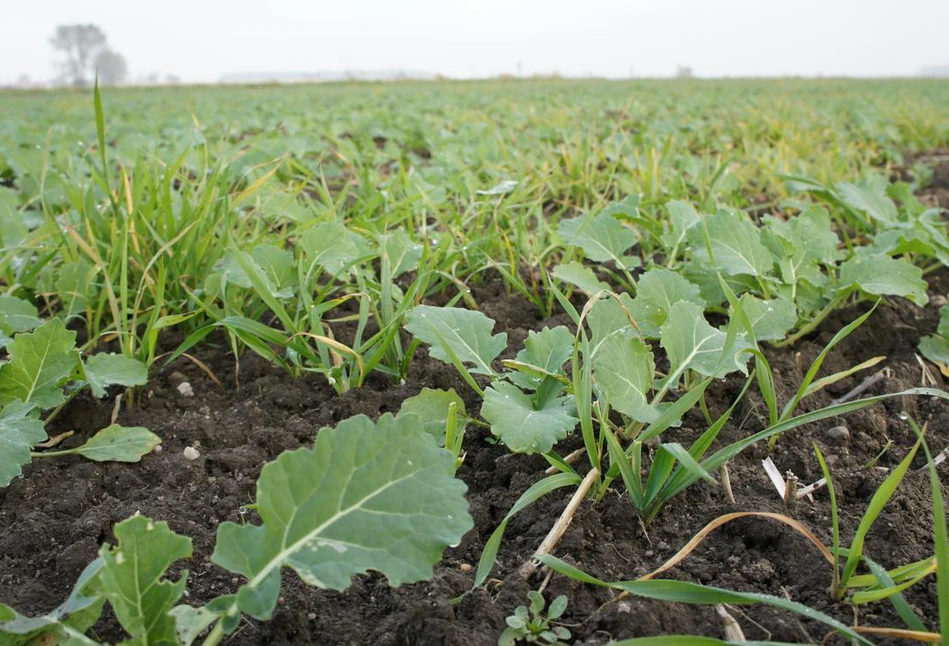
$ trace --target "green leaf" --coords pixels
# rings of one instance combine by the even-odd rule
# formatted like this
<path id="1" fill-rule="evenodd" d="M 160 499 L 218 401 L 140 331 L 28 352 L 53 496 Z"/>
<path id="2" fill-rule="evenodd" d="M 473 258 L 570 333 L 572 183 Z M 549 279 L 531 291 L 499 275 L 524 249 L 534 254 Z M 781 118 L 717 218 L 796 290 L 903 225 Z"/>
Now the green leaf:
<path id="1" fill-rule="evenodd" d="M 308 266 L 320 265 L 326 272 L 335 277 L 339 277 L 359 258 L 370 253 L 365 239 L 351 231 L 341 224 L 333 222 L 322 222 L 311 227 L 298 239 L 298 243 L 304 254 Z"/>
<path id="2" fill-rule="evenodd" d="M 582 479 L 574 473 L 562 472 L 546 477 L 529 487 L 518 499 L 510 509 L 501 522 L 485 543 L 475 575 L 474 587 L 480 586 L 490 573 L 496 561 L 497 553 L 508 523 L 512 517 L 540 498 L 560 488 L 579 485 Z"/>
<path id="3" fill-rule="evenodd" d="M 839 289 L 846 289 L 856 286 L 866 293 L 874 295 L 889 295 L 902 296 L 923 307 L 928 303 L 927 284 L 922 278 L 922 270 L 903 259 L 896 259 L 880 254 L 857 254 L 840 266 Z"/>
<path id="4" fill-rule="evenodd" d="M 180 605 L 173 608 L 168 614 L 175 619 L 177 642 L 181 646 L 189 646 L 216 620 L 221 616 L 217 613 L 213 612 L 204 607 L 197 608 L 186 605 Z"/>
<path id="5" fill-rule="evenodd" d="M 702 220 L 702 226 L 696 226 L 689 230 L 687 235 L 694 257 L 701 261 L 706 261 L 726 275 L 744 275 L 761 276 L 771 273 L 775 260 L 773 254 L 762 244 L 760 231 L 749 221 L 727 211 L 722 210 Z"/>
<path id="6" fill-rule="evenodd" d="M 385 575 L 393 586 L 426 579 L 446 546 L 456 544 L 473 525 L 464 497 L 465 485 L 452 477 L 456 462 L 450 453 L 435 446 L 428 434 L 414 424 L 415 415 L 400 420 L 386 413 L 375 423 L 361 415 L 342 421 L 334 428 L 320 430 L 313 449 L 300 449 L 284 453 L 263 468 L 257 484 L 257 506 L 263 525 L 239 525 L 229 522 L 220 524 L 212 562 L 249 579 L 237 592 L 237 608 L 259 619 L 270 618 L 279 594 L 281 568 L 290 566 L 306 584 L 342 591 L 350 585 L 352 576 L 373 569 Z"/>
<path id="7" fill-rule="evenodd" d="M 848 206 L 858 211 L 866 214 L 879 223 L 888 226 L 896 225 L 899 220 L 897 208 L 893 202 L 886 194 L 888 183 L 884 176 L 874 175 L 859 184 L 845 182 L 839 183 L 836 188 L 843 202 Z"/>
<path id="8" fill-rule="evenodd" d="M 599 262 L 613 261 L 620 267 L 629 269 L 639 265 L 639 258 L 623 256 L 626 252 L 636 244 L 638 239 L 633 230 L 625 226 L 608 212 L 601 212 L 594 216 L 587 215 L 576 218 L 561 220 L 558 229 L 558 234 L 569 245 L 581 248 L 587 259 Z"/>
<path id="9" fill-rule="evenodd" d="M 561 398 L 550 400 L 539 410 L 535 408 L 533 399 L 512 384 L 498 381 L 485 390 L 484 401 L 481 411 L 482 417 L 491 424 L 491 432 L 501 440 L 513 453 L 545 453 L 551 450 L 556 442 L 562 439 L 574 429 L 579 420 L 569 412 L 572 407 L 570 400 Z"/>
<path id="10" fill-rule="evenodd" d="M 516 361 L 533 367 L 540 368 L 543 372 L 551 374 L 564 374 L 562 367 L 572 354 L 574 339 L 573 335 L 564 325 L 553 328 L 543 328 L 540 332 L 530 331 L 523 347 L 516 356 Z M 526 390 L 537 390 L 543 380 L 539 377 L 516 372 L 506 375 L 509 380 Z"/>
<path id="11" fill-rule="evenodd" d="M 215 264 L 215 270 L 221 274 L 226 281 L 245 289 L 253 288 L 273 298 L 286 299 L 293 296 L 293 289 L 289 287 L 280 287 L 277 281 L 281 279 L 291 281 L 295 279 L 295 267 L 290 265 L 291 275 L 287 277 L 281 264 L 286 262 L 286 251 L 271 247 L 259 253 L 256 248 L 253 255 L 237 249 L 229 249 L 223 258 Z M 266 262 L 266 266 L 258 260 L 258 255 Z"/>
<path id="12" fill-rule="evenodd" d="M 598 299 L 590 308 L 586 321 L 591 333 L 590 341 L 591 353 L 594 357 L 604 341 L 611 336 L 618 333 L 624 333 L 628 330 L 632 329 L 631 316 L 629 312 L 632 306 L 632 300 L 628 294 L 622 293 L 616 299 L 612 295 Z"/>
<path id="13" fill-rule="evenodd" d="M 942 306 L 939 311 L 940 317 L 937 329 L 935 335 L 929 335 L 921 339 L 918 347 L 923 356 L 931 361 L 939 363 L 949 364 L 949 306 Z"/>
<path id="14" fill-rule="evenodd" d="M 797 323 L 797 313 L 794 304 L 786 299 L 780 298 L 769 300 L 762 300 L 750 294 L 745 294 L 740 298 L 741 305 L 751 324 L 756 341 L 778 340 L 783 339 L 787 333 Z"/>
<path id="15" fill-rule="evenodd" d="M 505 348 L 507 343 L 507 333 L 491 335 L 495 322 L 480 312 L 451 307 L 436 307 L 419 305 L 408 312 L 405 328 L 415 337 L 431 346 L 430 352 L 432 356 L 447 363 L 453 363 L 453 356 L 463 363 L 472 364 L 471 373 L 490 375 L 496 375 L 490 364 Z"/>
<path id="16" fill-rule="evenodd" d="M 44 428 L 43 422 L 28 416 L 35 406 L 31 404 L 15 401 L 0 408 L 0 487 L 5 487 L 16 477 L 21 474 L 21 466 L 30 462 L 30 450 L 35 444 L 45 441 L 48 436 Z"/>
<path id="17" fill-rule="evenodd" d="M 680 301 L 690 302 L 704 308 L 706 304 L 699 294 L 699 288 L 675 272 L 662 268 L 652 268 L 641 276 L 637 285 L 637 294 L 629 308 L 630 312 L 643 335 L 649 338 L 658 338 L 662 326 L 666 321 L 673 305 Z"/>
<path id="18" fill-rule="evenodd" d="M 136 359 L 120 355 L 99 353 L 91 357 L 84 363 L 83 368 L 85 379 L 95 397 L 100 398 L 105 396 L 107 388 L 112 385 L 119 385 L 129 387 L 143 385 L 147 382 L 147 369 L 144 363 Z"/>
<path id="19" fill-rule="evenodd" d="M 402 403 L 397 418 L 401 418 L 406 415 L 416 415 L 423 430 L 434 437 L 439 443 L 444 443 L 449 409 L 450 404 L 454 403 L 458 414 L 462 422 L 467 418 L 464 403 L 453 388 L 446 391 L 435 389 L 423 388 L 418 395 L 405 399 Z"/>
<path id="20" fill-rule="evenodd" d="M 835 266 L 840 259 L 841 253 L 837 248 L 839 241 L 832 228 L 829 214 L 824 208 L 812 207 L 800 214 L 784 220 L 771 216 L 764 218 L 765 226 L 762 232 L 762 241 L 778 258 L 778 266 L 783 282 L 790 285 L 796 285 L 802 281 L 807 281 L 815 285 L 823 285 L 826 281 L 826 276 L 821 266 Z"/>
<path id="21" fill-rule="evenodd" d="M 608 285 L 598 279 L 592 269 L 581 264 L 581 263 L 573 261 L 556 266 L 552 272 L 553 277 L 577 287 L 589 296 L 592 296 L 601 291 L 610 289 Z"/>
<path id="22" fill-rule="evenodd" d="M 278 298 L 290 298 L 294 295 L 297 278 L 296 263 L 292 252 L 272 245 L 262 244 L 253 248 L 251 256 L 272 284 L 274 296 Z"/>
<path id="23" fill-rule="evenodd" d="M 104 566 L 95 585 L 96 591 L 107 598 L 121 625 L 131 637 L 125 644 L 135 645 L 166 644 L 177 644 L 175 618 L 168 613 L 183 593 L 187 579 L 187 571 L 183 571 L 177 581 L 173 582 L 163 578 L 170 566 L 178 560 L 191 557 L 191 539 L 173 533 L 165 522 L 158 522 L 137 514 L 115 525 L 114 533 L 119 543 L 115 546 L 103 545 L 99 554 Z"/>
<path id="24" fill-rule="evenodd" d="M 679 247 L 685 242 L 688 231 L 702 220 L 691 203 L 677 200 L 672 200 L 665 205 L 668 212 L 667 231 L 660 236 L 661 241 L 668 251 Z"/>
<path id="25" fill-rule="evenodd" d="M 42 321 L 39 317 L 37 308 L 30 302 L 13 296 L 5 295 L 0 295 L 0 330 L 5 330 L 9 333 L 15 333 L 28 332 L 40 325 Z"/>
<path id="26" fill-rule="evenodd" d="M 42 324 L 32 332 L 18 334 L 7 348 L 10 360 L 0 367 L 0 407 L 16 399 L 35 404 L 42 409 L 52 408 L 65 401 L 61 386 L 73 372 L 80 358 L 75 348 L 76 332 L 68 330 L 60 319 L 53 319 Z"/>
<path id="27" fill-rule="evenodd" d="M 62 308 L 68 318 L 82 314 L 86 307 L 95 296 L 98 290 L 94 280 L 96 270 L 90 262 L 84 259 L 63 264 L 59 269 L 55 283 L 55 288 L 62 301 Z"/>
<path id="28" fill-rule="evenodd" d="M 683 581 L 658 579 L 609 582 L 602 581 L 551 555 L 545 554 L 536 556 L 542 563 L 558 573 L 584 583 L 623 591 L 636 596 L 656 600 L 695 604 L 763 604 L 795 613 L 806 618 L 818 621 L 831 627 L 857 642 L 871 646 L 871 642 L 836 619 L 802 604 L 780 597 L 752 592 L 739 592 Z"/>
<path id="29" fill-rule="evenodd" d="M 112 424 L 99 431 L 83 445 L 69 451 L 94 461 L 101 462 L 107 461 L 135 463 L 161 443 L 161 439 L 144 427 L 124 427 L 118 424 Z"/>
<path id="30" fill-rule="evenodd" d="M 655 370 L 654 358 L 651 349 L 638 337 L 632 334 L 612 336 L 605 340 L 594 359 L 594 378 L 608 399 L 610 406 L 638 422 L 651 423 L 658 418 L 659 412 L 649 404 L 648 394 L 652 388 Z"/>
<path id="31" fill-rule="evenodd" d="M 401 229 L 379 236 L 381 255 L 389 260 L 391 269 L 391 277 L 395 278 L 406 272 L 416 270 L 422 255 L 423 249 L 422 245 L 416 243 Z"/>
<path id="32" fill-rule="evenodd" d="M 670 364 L 669 375 L 666 385 L 674 385 L 685 370 L 693 370 L 705 376 L 719 377 L 735 370 L 746 371 L 747 354 L 741 359 L 737 353 L 747 344 L 737 343 L 733 350 L 736 354 L 734 361 L 726 361 L 723 366 L 719 366 L 721 354 L 725 346 L 726 333 L 714 328 L 705 320 L 702 308 L 692 303 L 680 301 L 671 308 L 668 320 L 661 330 L 661 345 L 666 351 Z"/>
<path id="33" fill-rule="evenodd" d="M 105 599 L 90 593 L 90 583 L 99 573 L 102 567 L 102 560 L 96 559 L 84 569 L 65 602 L 54 610 L 42 616 L 33 618 L 23 616 L 0 603 L 0 644 L 7 646 L 23 644 L 43 644 L 51 642 L 43 636 L 54 636 L 68 646 L 92 646 L 98 643 L 83 634 L 100 618 Z"/>

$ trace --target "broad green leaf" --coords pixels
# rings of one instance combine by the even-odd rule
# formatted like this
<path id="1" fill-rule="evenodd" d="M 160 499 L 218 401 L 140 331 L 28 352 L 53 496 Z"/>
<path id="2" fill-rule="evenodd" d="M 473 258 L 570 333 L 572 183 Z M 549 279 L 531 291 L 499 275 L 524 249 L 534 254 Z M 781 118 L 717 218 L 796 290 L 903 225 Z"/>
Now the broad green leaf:
<path id="1" fill-rule="evenodd" d="M 477 190 L 475 194 L 489 196 L 503 195 L 511 192 L 518 186 L 519 182 L 515 180 L 503 180 L 490 188 L 482 190 Z"/>
<path id="2" fill-rule="evenodd" d="M 513 453 L 545 453 L 551 450 L 556 442 L 564 438 L 578 424 L 578 419 L 572 414 L 570 401 L 562 398 L 549 401 L 539 410 L 535 409 L 533 399 L 512 384 L 498 381 L 485 390 L 484 401 L 481 411 L 482 417 L 491 424 L 491 432 L 501 440 Z"/>
<path id="3" fill-rule="evenodd" d="M 797 313 L 794 304 L 783 298 L 779 298 L 768 300 L 762 300 L 750 294 L 745 294 L 740 298 L 741 306 L 751 323 L 756 341 L 777 340 L 783 339 L 787 333 L 797 323 Z"/>
<path id="4" fill-rule="evenodd" d="M 886 195 L 887 179 L 878 175 L 873 175 L 866 180 L 857 184 L 846 182 L 839 183 L 836 188 L 843 202 L 853 209 L 866 214 L 884 226 L 891 226 L 898 223 L 899 219 L 897 208 L 891 199 Z"/>
<path id="5" fill-rule="evenodd" d="M 730 276 L 723 275 L 720 270 L 705 261 L 693 257 L 682 267 L 682 275 L 691 283 L 698 287 L 700 296 L 708 304 L 721 303 L 727 300 L 726 295 L 722 288 L 720 276 L 735 294 L 742 294 L 749 291 L 755 292 L 760 290 L 760 281 L 768 281 L 770 277 L 755 277 L 747 274 Z"/>
<path id="6" fill-rule="evenodd" d="M 104 564 L 94 587 L 96 592 L 107 598 L 120 623 L 130 637 L 124 644 L 145 646 L 153 644 L 177 644 L 176 621 L 169 613 L 184 591 L 187 579 L 187 571 L 183 571 L 177 581 L 173 582 L 163 577 L 174 562 L 192 556 L 191 539 L 171 532 L 167 524 L 137 514 L 115 525 L 114 533 L 118 542 L 115 546 L 103 545 L 98 555 Z"/>
<path id="7" fill-rule="evenodd" d="M 239 609 L 259 619 L 269 618 L 277 602 L 282 567 L 291 567 L 306 584 L 342 591 L 350 585 L 352 576 L 373 569 L 385 575 L 392 586 L 427 579 L 446 546 L 456 544 L 473 525 L 464 497 L 465 485 L 452 477 L 456 463 L 450 453 L 435 446 L 428 434 L 413 424 L 414 414 L 400 420 L 385 413 L 376 424 L 362 414 L 320 431 L 313 448 L 285 452 L 264 467 L 257 484 L 257 503 L 262 525 L 220 524 L 212 562 L 249 579 L 238 592 L 236 602 Z"/>
<path id="8" fill-rule="evenodd" d="M 255 278 L 259 288 L 265 290 L 266 294 L 274 298 L 285 299 L 293 296 L 293 289 L 288 287 L 281 288 L 276 281 L 276 273 L 280 268 L 273 263 L 280 263 L 281 254 L 290 253 L 270 246 L 270 251 L 265 251 L 252 255 L 238 249 L 229 249 L 223 258 L 215 264 L 215 270 L 223 276 L 226 281 L 245 289 L 254 288 Z M 258 261 L 257 255 L 264 256 L 268 264 L 266 268 Z M 283 275 L 283 279 L 290 280 L 294 278 Z"/>
<path id="9" fill-rule="evenodd" d="M 665 205 L 668 212 L 668 230 L 659 238 L 668 251 L 681 247 L 685 241 L 688 230 L 700 222 L 701 218 L 691 203 L 677 200 L 672 200 Z"/>
<path id="10" fill-rule="evenodd" d="M 706 303 L 699 294 L 699 288 L 675 272 L 662 268 L 652 268 L 641 276 L 637 285 L 637 294 L 629 307 L 630 313 L 643 335 L 649 338 L 659 338 L 661 326 L 665 323 L 673 305 L 680 301 L 687 301 L 704 308 Z"/>
<path id="11" fill-rule="evenodd" d="M 296 263 L 292 252 L 288 250 L 279 248 L 272 245 L 263 244 L 255 247 L 251 252 L 251 256 L 264 273 L 274 287 L 273 294 L 279 298 L 290 298 L 294 295 L 297 278 Z"/>
<path id="12" fill-rule="evenodd" d="M 826 275 L 822 266 L 834 266 L 839 261 L 841 253 L 837 248 L 839 241 L 831 226 L 830 217 L 826 210 L 822 208 L 813 207 L 796 216 L 783 220 L 770 216 L 764 218 L 765 226 L 762 232 L 762 242 L 778 257 L 778 266 L 783 282 L 790 285 L 796 285 L 803 280 L 819 286 L 826 283 Z"/>
<path id="13" fill-rule="evenodd" d="M 574 336 L 564 325 L 553 328 L 543 328 L 540 332 L 530 331 L 524 342 L 524 346 L 516 356 L 516 361 L 539 368 L 546 373 L 557 374 L 564 374 L 562 366 L 570 357 L 573 350 Z M 535 376 L 516 372 L 507 374 L 508 379 L 524 390 L 535 390 L 540 386 L 542 379 Z"/>
<path id="14" fill-rule="evenodd" d="M 614 261 L 618 266 L 629 269 L 639 265 L 639 257 L 627 257 L 623 255 L 636 244 L 638 239 L 633 230 L 625 226 L 609 213 L 601 212 L 595 216 L 587 215 L 576 218 L 561 220 L 558 229 L 558 234 L 569 245 L 581 248 L 587 259 L 599 262 Z"/>
<path id="15" fill-rule="evenodd" d="M 82 258 L 73 262 L 66 263 L 59 268 L 55 284 L 55 288 L 62 302 L 62 307 L 67 317 L 80 315 L 99 291 L 94 281 L 96 270 L 90 262 Z"/>
<path id="16" fill-rule="evenodd" d="M 194 607 L 187 605 L 178 605 L 167 613 L 175 619 L 177 642 L 181 646 L 189 646 L 208 628 L 221 616 L 217 613 L 213 612 L 204 607 Z"/>
<path id="17" fill-rule="evenodd" d="M 364 238 L 351 231 L 341 224 L 333 222 L 322 222 L 311 227 L 298 239 L 298 243 L 304 254 L 308 266 L 317 265 L 323 267 L 325 271 L 334 277 L 338 277 L 352 265 L 355 261 L 369 252 L 368 244 Z"/>
<path id="18" fill-rule="evenodd" d="M 94 461 L 137 462 L 161 443 L 161 439 L 143 427 L 124 427 L 118 424 L 112 424 L 99 431 L 83 445 L 69 451 Z"/>
<path id="19" fill-rule="evenodd" d="M 759 229 L 749 221 L 723 209 L 715 214 L 705 218 L 700 225 L 690 229 L 687 235 L 694 257 L 702 261 L 707 261 L 715 268 L 727 275 L 745 275 L 760 276 L 770 273 L 776 259 L 762 242 Z"/>
<path id="20" fill-rule="evenodd" d="M 632 306 L 632 300 L 628 294 L 623 293 L 618 296 L 618 300 L 612 296 L 600 298 L 591 306 L 586 319 L 591 335 L 590 340 L 592 353 L 594 357 L 603 342 L 612 335 L 632 329 L 631 316 L 629 312 Z"/>
<path id="21" fill-rule="evenodd" d="M 147 382 L 147 369 L 144 363 L 136 359 L 122 355 L 99 353 L 91 357 L 84 363 L 83 368 L 85 379 L 95 397 L 100 398 L 105 396 L 107 388 L 112 385 L 119 385 L 129 387 L 143 385 Z"/>
<path id="22" fill-rule="evenodd" d="M 99 573 L 102 567 L 102 560 L 96 559 L 83 570 L 65 602 L 47 614 L 34 618 L 22 616 L 7 606 L 0 604 L 0 644 L 11 646 L 23 644 L 35 644 L 58 643 L 67 646 L 93 646 L 98 643 L 84 635 L 100 617 L 105 599 L 90 593 L 90 583 Z M 58 638 L 56 642 L 51 642 L 50 636 Z"/>
<path id="23" fill-rule="evenodd" d="M 430 352 L 433 357 L 448 363 L 453 363 L 453 356 L 463 363 L 473 365 L 472 373 L 491 375 L 496 374 L 489 364 L 505 349 L 507 342 L 507 333 L 491 335 L 495 322 L 480 312 L 451 307 L 438 307 L 419 305 L 408 312 L 405 327 L 415 337 L 431 346 Z"/>
<path id="24" fill-rule="evenodd" d="M 858 254 L 840 266 L 839 289 L 847 289 L 855 286 L 869 294 L 902 296 L 921 306 L 928 304 L 927 283 L 922 278 L 922 270 L 903 259 L 896 259 L 880 254 Z"/>
<path id="25" fill-rule="evenodd" d="M 37 308 L 30 302 L 13 296 L 5 295 L 0 295 L 0 330 L 5 330 L 9 333 L 29 332 L 38 326 L 43 322 L 39 317 Z"/>
<path id="26" fill-rule="evenodd" d="M 46 440 L 48 436 L 46 432 L 42 421 L 28 416 L 34 408 L 33 404 L 14 401 L 0 408 L 0 487 L 5 487 L 16 477 L 21 474 L 21 466 L 30 462 L 30 452 L 33 446 Z"/>
<path id="27" fill-rule="evenodd" d="M 628 333 L 624 335 L 614 335 L 605 340 L 594 359 L 594 378 L 608 399 L 610 406 L 638 422 L 651 423 L 658 418 L 659 412 L 649 404 L 648 394 L 652 388 L 655 370 L 653 354 L 650 348 L 637 336 Z"/>
<path id="28" fill-rule="evenodd" d="M 719 361 L 726 342 L 726 333 L 714 328 L 705 320 L 702 308 L 692 303 L 681 301 L 672 306 L 666 325 L 662 326 L 660 343 L 665 350 L 670 363 L 668 385 L 674 386 L 678 379 L 685 370 L 693 370 L 705 376 L 719 377 L 735 370 L 745 371 L 745 364 L 748 357 L 738 358 L 741 344 L 737 344 L 733 349 L 737 356 L 734 360 L 725 362 L 724 366 L 719 370 Z"/>
<path id="29" fill-rule="evenodd" d="M 381 255 L 389 259 L 391 276 L 395 278 L 408 271 L 412 271 L 418 268 L 418 264 L 422 256 L 423 249 L 422 245 L 415 243 L 402 229 L 379 236 Z"/>
<path id="30" fill-rule="evenodd" d="M 552 275 L 559 280 L 574 285 L 584 292 L 590 297 L 601 291 L 610 289 L 608 285 L 598 279 L 592 269 L 581 264 L 581 263 L 573 261 L 556 266 L 552 271 Z"/>
<path id="31" fill-rule="evenodd" d="M 9 361 L 0 367 L 0 407 L 16 399 L 34 404 L 41 409 L 53 408 L 64 401 L 61 386 L 74 371 L 79 361 L 79 356 L 75 348 L 76 332 L 66 329 L 61 319 L 51 319 L 38 327 L 32 332 L 18 334 L 8 345 Z"/>
<path id="32" fill-rule="evenodd" d="M 920 341 L 918 347 L 923 356 L 931 361 L 945 364 L 949 364 L 949 306 L 944 306 L 939 309 L 940 318 L 936 332 L 936 334 L 923 337 Z"/>
<path id="33" fill-rule="evenodd" d="M 423 388 L 419 394 L 404 400 L 401 405 L 397 418 L 407 415 L 416 415 L 423 430 L 433 436 L 439 443 L 444 443 L 447 420 L 450 404 L 454 403 L 462 424 L 467 417 L 464 403 L 453 388 L 446 391 L 435 389 Z"/>

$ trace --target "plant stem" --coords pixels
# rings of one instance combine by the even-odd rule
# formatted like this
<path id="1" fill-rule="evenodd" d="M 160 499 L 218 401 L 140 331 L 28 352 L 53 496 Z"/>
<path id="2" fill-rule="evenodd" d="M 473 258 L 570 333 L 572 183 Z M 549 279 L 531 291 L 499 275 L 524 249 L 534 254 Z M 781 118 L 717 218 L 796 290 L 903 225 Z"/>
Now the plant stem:
<path id="1" fill-rule="evenodd" d="M 792 345 L 818 327 L 828 315 L 836 309 L 850 292 L 846 292 L 835 297 L 806 324 L 795 333 L 781 341 L 775 342 L 774 347 L 780 348 Z"/>
<path id="2" fill-rule="evenodd" d="M 576 511 L 599 474 L 599 469 L 594 467 L 587 474 L 570 500 L 568 504 L 535 553 L 534 557 L 550 553 L 556 546 L 571 523 Z M 538 564 L 532 556 L 519 570 L 519 574 L 524 578 L 528 577 L 536 571 Z"/>

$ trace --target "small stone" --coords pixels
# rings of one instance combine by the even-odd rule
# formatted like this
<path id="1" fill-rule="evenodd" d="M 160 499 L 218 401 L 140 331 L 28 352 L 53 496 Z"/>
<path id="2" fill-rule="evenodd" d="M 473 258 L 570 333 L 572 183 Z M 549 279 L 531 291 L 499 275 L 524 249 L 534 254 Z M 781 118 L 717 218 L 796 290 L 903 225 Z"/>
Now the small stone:
<path id="1" fill-rule="evenodd" d="M 647 550 L 644 552 L 644 556 L 648 558 L 650 558 L 654 556 L 655 554 L 654 550 Z"/>
<path id="2" fill-rule="evenodd" d="M 851 435 L 850 430 L 845 426 L 839 425 L 828 429 L 825 433 L 826 439 L 838 442 L 844 442 L 849 440 Z"/>
<path id="3" fill-rule="evenodd" d="M 467 574 L 473 571 L 473 569 L 474 569 L 472 565 L 467 563 L 461 563 L 459 566 L 460 571 L 463 573 Z"/>
<path id="4" fill-rule="evenodd" d="M 630 604 L 624 601 L 622 601 L 617 604 L 616 609 L 617 613 L 624 614 L 629 614 L 632 612 L 632 608 Z"/>
<path id="5" fill-rule="evenodd" d="M 177 389 L 180 394 L 185 397 L 189 398 L 194 396 L 194 392 L 190 382 L 185 381 L 178 384 Z"/>
<path id="6" fill-rule="evenodd" d="M 307 615 L 307 619 L 310 621 L 314 621 L 315 620 L 317 616 L 316 613 L 308 613 Z"/>
<path id="7" fill-rule="evenodd" d="M 828 467 L 837 465 L 840 461 L 840 456 L 832 454 L 825 457 L 825 462 Z"/>
<path id="8" fill-rule="evenodd" d="M 660 551 L 666 551 L 670 549 L 670 547 L 666 542 L 662 541 L 660 541 L 656 546 L 656 548 Z"/>
<path id="9" fill-rule="evenodd" d="M 198 450 L 191 446 L 189 446 L 184 449 L 183 454 L 185 458 L 190 461 L 196 460 L 201 456 Z"/>
<path id="10" fill-rule="evenodd" d="M 170 374 L 168 378 L 171 382 L 175 383 L 179 383 L 187 381 L 187 377 L 182 373 L 178 371 L 175 371 Z"/>
<path id="11" fill-rule="evenodd" d="M 163 451 L 163 447 L 161 444 L 157 444 L 159 445 L 154 446 L 152 450 L 156 453 L 159 453 Z"/>

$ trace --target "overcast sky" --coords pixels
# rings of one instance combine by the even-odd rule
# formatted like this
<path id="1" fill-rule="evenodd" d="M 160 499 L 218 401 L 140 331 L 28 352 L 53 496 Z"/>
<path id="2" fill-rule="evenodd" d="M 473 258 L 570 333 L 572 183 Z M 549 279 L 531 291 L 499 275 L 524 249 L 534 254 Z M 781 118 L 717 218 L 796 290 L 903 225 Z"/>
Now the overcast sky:
<path id="1" fill-rule="evenodd" d="M 699 76 L 816 74 L 870 76 L 916 75 L 923 66 L 949 65 L 949 0 L 527 0 L 160 0 L 154 3 L 125 0 L 0 0 L 0 83 L 11 83 L 25 73 L 35 81 L 53 77 L 57 58 L 48 41 L 57 24 L 96 23 L 106 32 L 112 47 L 126 56 L 133 79 L 154 72 L 179 75 L 185 81 L 214 81 L 230 73 L 403 69 L 467 77 L 516 72 L 519 61 L 524 74 L 558 72 L 569 75 L 628 76 L 668 76 L 679 64 L 692 66 Z"/>

